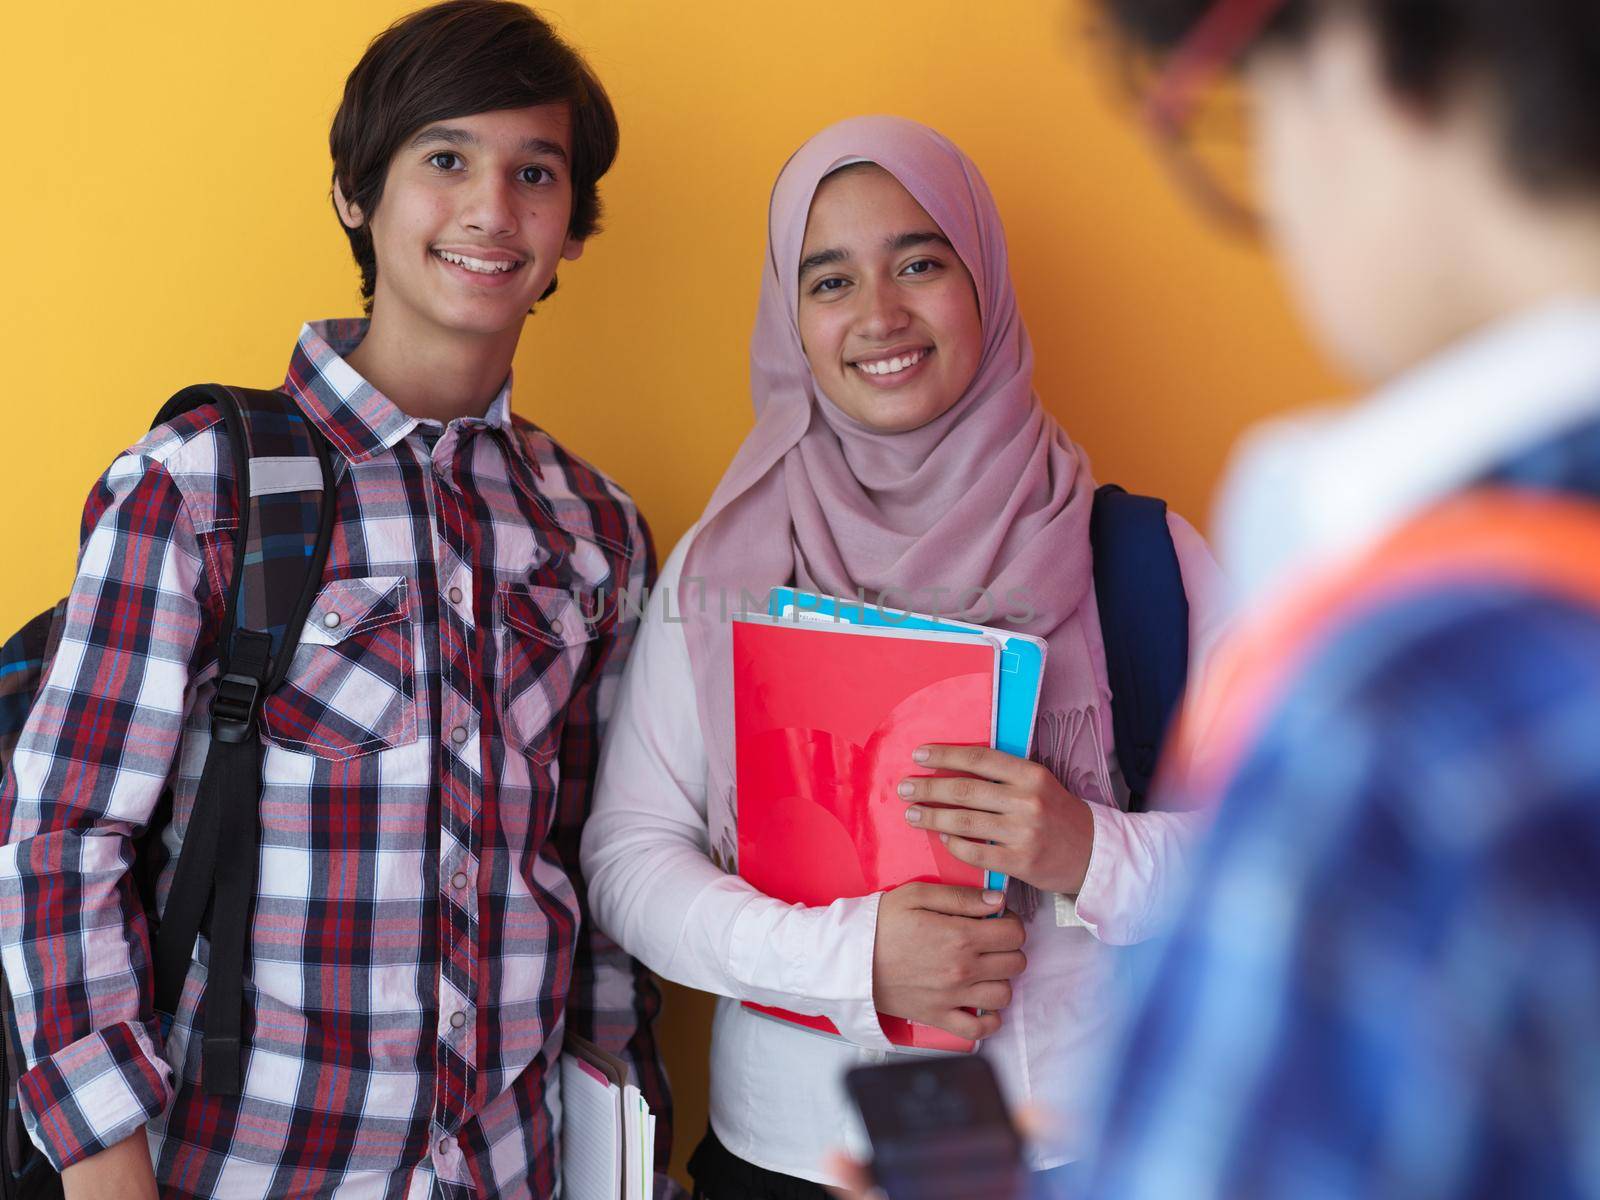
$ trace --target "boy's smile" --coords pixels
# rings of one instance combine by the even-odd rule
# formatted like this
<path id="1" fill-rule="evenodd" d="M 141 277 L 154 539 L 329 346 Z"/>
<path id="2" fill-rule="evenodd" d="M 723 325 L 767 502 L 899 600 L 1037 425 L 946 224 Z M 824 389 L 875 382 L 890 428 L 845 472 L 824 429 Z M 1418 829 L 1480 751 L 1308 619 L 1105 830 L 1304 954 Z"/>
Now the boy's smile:
<path id="1" fill-rule="evenodd" d="M 442 260 L 468 273 L 488 279 L 503 278 L 524 266 L 527 260 L 511 253 L 493 249 L 466 248 L 462 249 L 435 247 L 432 252 Z"/>

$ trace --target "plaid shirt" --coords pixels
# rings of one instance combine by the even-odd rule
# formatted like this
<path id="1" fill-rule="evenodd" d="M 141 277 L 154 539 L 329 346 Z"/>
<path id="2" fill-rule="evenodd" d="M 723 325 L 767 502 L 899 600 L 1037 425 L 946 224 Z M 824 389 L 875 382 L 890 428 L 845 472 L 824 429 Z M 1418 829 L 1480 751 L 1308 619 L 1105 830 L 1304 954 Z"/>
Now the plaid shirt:
<path id="1" fill-rule="evenodd" d="M 1179 931 L 1156 961 L 1115 1073 L 1092 1196 L 1126 1198 L 1600 1197 L 1600 609 L 1516 580 L 1482 578 L 1432 583 L 1366 606 L 1308 649 L 1214 788 L 1192 767 L 1176 780 L 1191 802 L 1220 803 L 1219 817 Z M 1567 498 L 1600 512 L 1600 425 L 1590 424 L 1517 456 L 1478 481 Z"/>
<path id="2" fill-rule="evenodd" d="M 659 1119 L 661 1169 L 671 1137 L 667 1089 L 650 1030 L 660 997 L 645 971 L 588 921 L 577 853 L 601 736 L 655 562 L 647 531 L 629 497 L 509 410 L 509 382 L 483 418 L 439 424 L 406 417 L 340 357 L 364 336 L 364 322 L 331 322 L 303 329 L 284 386 L 335 447 L 339 514 L 325 576 L 284 687 L 265 703 L 260 867 L 246 996 L 247 1073 L 240 1098 L 209 1097 L 196 1085 L 207 945 L 201 938 L 174 1024 L 164 1036 L 153 1014 L 147 923 L 128 872 L 136 836 L 170 785 L 169 850 L 181 843 L 207 747 L 224 582 L 230 575 L 237 502 L 217 411 L 207 407 L 155 431 L 114 463 L 91 496 L 66 629 L 0 795 L 0 937 L 29 1063 L 20 1094 L 33 1137 L 59 1167 L 105 1148 L 147 1124 L 163 1196 L 550 1197 L 557 1186 L 560 1106 L 556 1063 L 567 1026 L 628 1059 Z"/>

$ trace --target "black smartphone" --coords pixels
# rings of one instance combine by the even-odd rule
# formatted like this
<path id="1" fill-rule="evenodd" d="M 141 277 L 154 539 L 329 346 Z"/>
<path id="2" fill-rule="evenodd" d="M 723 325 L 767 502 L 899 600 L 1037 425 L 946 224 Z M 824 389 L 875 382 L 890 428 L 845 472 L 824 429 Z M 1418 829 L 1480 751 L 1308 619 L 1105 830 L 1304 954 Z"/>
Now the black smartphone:
<path id="1" fill-rule="evenodd" d="M 873 1148 L 872 1174 L 877 1185 L 892 1200 L 1015 1200 L 1023 1195 L 1026 1177 L 1022 1141 L 1009 1114 L 990 1063 L 978 1055 L 910 1059 L 851 1069 L 846 1076 L 847 1089 L 859 1110 Z"/>

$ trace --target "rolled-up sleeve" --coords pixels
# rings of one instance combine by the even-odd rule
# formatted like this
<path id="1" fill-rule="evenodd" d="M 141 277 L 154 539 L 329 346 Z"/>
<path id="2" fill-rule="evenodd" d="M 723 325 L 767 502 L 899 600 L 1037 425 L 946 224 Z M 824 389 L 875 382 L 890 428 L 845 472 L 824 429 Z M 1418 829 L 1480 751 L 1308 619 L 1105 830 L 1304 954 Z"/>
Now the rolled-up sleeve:
<path id="1" fill-rule="evenodd" d="M 31 1137 L 58 1169 L 120 1142 L 165 1109 L 172 1095 L 171 1072 L 162 1057 L 153 1011 L 148 925 L 130 870 L 135 838 L 149 820 L 164 790 L 181 742 L 207 588 L 202 550 L 177 485 L 161 463 L 137 452 L 120 457 L 98 484 L 86 511 L 83 544 L 62 635 L 0 791 L 0 960 L 14 1003 L 27 1066 L 19 1087 L 22 1114 Z"/>

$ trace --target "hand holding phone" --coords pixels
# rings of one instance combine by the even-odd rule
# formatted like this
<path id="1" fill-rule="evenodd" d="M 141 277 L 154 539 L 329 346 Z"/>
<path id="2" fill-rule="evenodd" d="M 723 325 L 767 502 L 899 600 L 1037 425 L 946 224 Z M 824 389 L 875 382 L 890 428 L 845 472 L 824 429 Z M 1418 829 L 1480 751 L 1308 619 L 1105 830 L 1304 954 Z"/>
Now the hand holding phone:
<path id="1" fill-rule="evenodd" d="M 873 1148 L 872 1174 L 875 1184 L 892 1200 L 1015 1200 L 1022 1195 L 1026 1177 L 1021 1138 L 1007 1110 L 990 1064 L 978 1055 L 921 1059 L 851 1069 L 845 1084 L 861 1115 Z"/>

